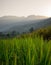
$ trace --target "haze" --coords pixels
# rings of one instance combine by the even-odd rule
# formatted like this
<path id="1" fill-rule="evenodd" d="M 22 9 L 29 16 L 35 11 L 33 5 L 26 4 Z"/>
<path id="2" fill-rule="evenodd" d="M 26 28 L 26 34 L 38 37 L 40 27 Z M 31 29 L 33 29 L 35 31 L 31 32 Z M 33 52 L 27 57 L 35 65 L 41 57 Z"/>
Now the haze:
<path id="1" fill-rule="evenodd" d="M 0 0 L 0 17 L 3 16 L 10 16 L 8 15 L 15 16 L 25 16 L 25 17 L 29 15 L 38 15 L 51 17 L 51 0 Z"/>

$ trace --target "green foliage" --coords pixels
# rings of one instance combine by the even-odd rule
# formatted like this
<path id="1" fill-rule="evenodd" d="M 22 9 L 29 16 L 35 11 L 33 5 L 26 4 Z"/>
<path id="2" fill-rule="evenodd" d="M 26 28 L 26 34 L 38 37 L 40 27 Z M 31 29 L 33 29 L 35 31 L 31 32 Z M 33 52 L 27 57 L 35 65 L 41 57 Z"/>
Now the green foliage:
<path id="1" fill-rule="evenodd" d="M 34 38 L 30 36 L 31 37 L 26 37 L 22 38 L 21 36 L 21 38 L 17 38 L 11 39 L 12 38 L 8 39 L 0 39 L 0 65 L 51 65 L 51 40 L 47 41 L 44 41 L 42 37 L 41 38 L 38 36 L 39 37 L 35 36 Z"/>
<path id="2" fill-rule="evenodd" d="M 41 37 L 42 35 L 44 39 L 51 39 L 51 27 L 46 27 L 48 28 L 44 28 L 37 31 L 37 32 Z"/>
<path id="3" fill-rule="evenodd" d="M 32 37 L 37 36 L 41 36 L 39 37 L 43 36 L 43 39 L 50 40 L 51 38 L 51 26 L 43 28 L 42 28 L 34 31 L 25 35 L 25 36 L 29 37 L 31 36 Z M 23 36 L 24 38 L 24 35 L 22 35 Z"/>

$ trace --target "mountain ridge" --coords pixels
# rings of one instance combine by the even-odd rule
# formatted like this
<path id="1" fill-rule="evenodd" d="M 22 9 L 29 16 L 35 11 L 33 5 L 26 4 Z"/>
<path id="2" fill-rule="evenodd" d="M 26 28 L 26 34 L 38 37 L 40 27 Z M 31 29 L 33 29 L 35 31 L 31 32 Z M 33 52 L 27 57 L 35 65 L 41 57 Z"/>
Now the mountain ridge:
<path id="1" fill-rule="evenodd" d="M 17 31 L 17 32 L 28 32 L 28 31 L 31 27 L 34 27 L 34 29 L 37 29 L 45 26 L 51 25 L 51 18 L 47 18 L 47 17 L 44 18 L 42 17 L 42 20 L 41 17 L 40 18 L 37 16 L 38 18 L 36 18 L 36 16 L 32 15 L 27 17 L 18 17 L 18 18 L 16 17 L 15 16 L 13 17 L 13 16 L 10 17 L 10 16 L 7 17 L 7 16 L 5 16 L 0 18 L 0 32 L 11 32 L 11 31 Z M 31 18 L 31 17 L 33 17 Z M 34 16 L 34 17 L 33 16 Z M 34 19 L 33 19 L 34 18 Z"/>
<path id="2" fill-rule="evenodd" d="M 18 17 L 20 16 L 4 16 L 0 17 L 0 19 L 16 19 L 25 18 L 25 19 L 29 18 L 33 18 L 36 19 L 34 18 L 38 19 L 47 18 L 49 17 L 43 16 L 34 15 L 30 15 L 26 17 L 24 16 Z"/>

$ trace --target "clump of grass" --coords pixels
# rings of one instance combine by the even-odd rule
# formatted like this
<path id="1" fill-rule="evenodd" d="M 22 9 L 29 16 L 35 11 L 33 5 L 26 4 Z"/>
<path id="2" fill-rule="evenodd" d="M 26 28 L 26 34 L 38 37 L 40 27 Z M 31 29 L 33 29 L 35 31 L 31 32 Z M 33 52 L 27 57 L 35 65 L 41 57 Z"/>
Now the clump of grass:
<path id="1" fill-rule="evenodd" d="M 17 39 L 19 38 L 9 39 L 1 39 L 0 42 L 0 65 L 51 65 L 51 40 L 47 41 L 44 41 L 42 37 L 40 38 L 41 37 L 37 37 L 31 38 L 33 37 L 27 37 L 29 38 L 23 37 L 25 38 L 21 38 Z"/>

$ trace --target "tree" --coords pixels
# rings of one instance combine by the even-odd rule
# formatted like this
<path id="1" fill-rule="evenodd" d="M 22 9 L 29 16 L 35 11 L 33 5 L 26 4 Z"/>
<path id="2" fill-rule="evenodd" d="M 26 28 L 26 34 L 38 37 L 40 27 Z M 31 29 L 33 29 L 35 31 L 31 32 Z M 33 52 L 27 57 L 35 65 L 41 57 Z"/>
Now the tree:
<path id="1" fill-rule="evenodd" d="M 4 36 L 3 32 L 0 32 L 0 37 L 3 37 Z"/>
<path id="2" fill-rule="evenodd" d="M 17 34 L 16 31 L 12 31 L 11 35 L 14 36 Z"/>
<path id="3" fill-rule="evenodd" d="M 10 34 L 8 33 L 5 35 L 8 37 L 10 37 Z"/>
<path id="4" fill-rule="evenodd" d="M 34 31 L 33 27 L 31 27 L 29 31 L 32 32 Z"/>

